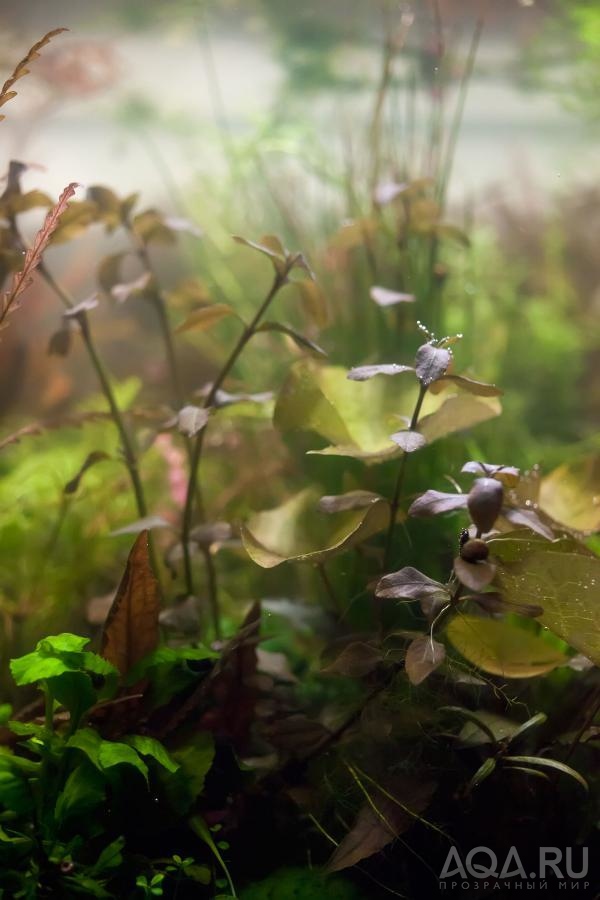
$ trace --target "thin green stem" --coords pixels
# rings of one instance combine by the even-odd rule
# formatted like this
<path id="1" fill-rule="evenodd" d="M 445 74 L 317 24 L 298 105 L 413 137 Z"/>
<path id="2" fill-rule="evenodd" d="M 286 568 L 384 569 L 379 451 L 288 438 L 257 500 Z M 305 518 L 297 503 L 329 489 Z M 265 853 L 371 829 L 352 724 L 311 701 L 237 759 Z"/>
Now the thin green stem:
<path id="1" fill-rule="evenodd" d="M 204 402 L 204 408 L 209 408 L 213 405 L 218 392 L 247 344 L 254 334 L 260 321 L 278 292 L 287 282 L 287 276 L 297 261 L 297 256 L 292 256 L 286 262 L 285 266 L 276 271 L 271 287 L 250 323 L 246 326 L 208 392 Z M 192 526 L 194 507 L 194 499 L 199 487 L 198 475 L 204 442 L 206 427 L 197 434 L 193 448 L 182 523 L 182 540 L 184 560 L 184 574 L 187 594 L 193 595 L 194 591 L 193 571 L 190 548 L 190 534 Z"/>
<path id="2" fill-rule="evenodd" d="M 396 521 L 405 475 L 408 454 L 403 452 L 400 462 L 396 479 L 393 496 L 390 505 L 390 521 L 386 539 L 384 559 L 384 566 L 385 570 L 389 566 L 392 544 Z M 424 399 L 428 388 L 426 385 L 421 384 L 409 427 L 409 431 L 414 431 L 416 428 Z"/>
<path id="3" fill-rule="evenodd" d="M 82 311 L 77 317 L 84 343 L 109 408 L 112 419 L 120 438 L 126 467 L 128 471 L 139 517 L 144 519 L 148 513 L 143 486 L 139 472 L 136 448 L 127 428 L 112 387 L 108 373 L 99 355 L 94 342 L 86 312 Z M 39 272 L 49 286 L 59 298 L 66 309 L 72 309 L 75 305 L 73 299 L 65 289 L 59 284 L 43 262 L 38 267 Z M 153 543 L 150 536 L 149 546 L 154 570 L 160 583 L 161 573 Z"/>

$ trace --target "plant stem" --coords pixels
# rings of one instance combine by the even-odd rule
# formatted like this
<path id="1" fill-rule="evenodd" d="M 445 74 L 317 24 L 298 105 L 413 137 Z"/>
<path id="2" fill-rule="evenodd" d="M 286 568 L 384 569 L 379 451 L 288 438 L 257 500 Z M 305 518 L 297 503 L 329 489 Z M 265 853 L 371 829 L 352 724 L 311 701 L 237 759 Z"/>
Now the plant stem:
<path id="1" fill-rule="evenodd" d="M 384 557 L 384 566 L 385 570 L 389 566 L 392 543 L 396 520 L 396 516 L 398 511 L 404 480 L 408 454 L 403 451 L 398 471 L 394 491 L 390 505 L 390 522 L 386 538 L 385 552 Z M 428 386 L 420 384 L 419 392 L 408 430 L 415 431 L 424 399 L 427 392 Z"/>
<path id="2" fill-rule="evenodd" d="M 332 606 L 332 610 L 338 615 L 342 615 L 342 611 L 340 603 L 328 574 L 323 563 L 319 563 L 316 567 Z"/>
<path id="3" fill-rule="evenodd" d="M 219 605 L 217 580 L 215 564 L 209 546 L 203 550 L 205 561 L 207 580 L 208 597 L 216 640 L 221 640 L 222 636 Z"/>
<path id="4" fill-rule="evenodd" d="M 254 334 L 260 321 L 278 292 L 287 282 L 288 274 L 297 261 L 297 256 L 288 258 L 284 267 L 276 272 L 271 286 L 261 305 L 251 321 L 245 328 L 208 392 L 203 405 L 205 409 L 212 406 L 219 390 L 247 344 Z M 193 447 L 182 524 L 182 541 L 184 560 L 184 574 L 187 594 L 193 595 L 194 589 L 193 572 L 190 549 L 190 537 L 194 508 L 194 498 L 199 489 L 198 475 L 204 442 L 205 427 L 197 434 Z"/>
<path id="5" fill-rule="evenodd" d="M 110 410 L 111 417 L 119 435 L 122 445 L 124 461 L 130 477 L 139 518 L 145 518 L 148 513 L 143 486 L 139 473 L 136 448 L 126 426 L 122 412 L 119 407 L 107 372 L 95 346 L 89 325 L 87 314 L 83 310 L 77 317 L 84 343 Z M 59 284 L 42 261 L 37 269 L 48 285 L 57 295 L 66 309 L 72 309 L 75 304 L 68 292 Z M 149 539 L 150 554 L 155 573 L 160 583 L 161 573 L 151 535 Z"/>

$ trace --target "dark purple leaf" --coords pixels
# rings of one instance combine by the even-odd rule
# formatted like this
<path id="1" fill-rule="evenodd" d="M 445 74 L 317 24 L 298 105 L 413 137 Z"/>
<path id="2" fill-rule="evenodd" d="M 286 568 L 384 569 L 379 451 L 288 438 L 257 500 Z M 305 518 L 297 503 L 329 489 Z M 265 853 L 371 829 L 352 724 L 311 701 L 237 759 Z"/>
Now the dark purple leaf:
<path id="1" fill-rule="evenodd" d="M 449 350 L 428 343 L 421 346 L 418 350 L 415 359 L 415 368 L 418 379 L 425 388 L 443 376 L 448 368 L 452 358 Z"/>
<path id="2" fill-rule="evenodd" d="M 428 577 L 413 567 L 404 567 L 399 571 L 383 576 L 377 584 L 375 592 L 377 597 L 389 599 L 418 600 L 425 597 L 440 597 L 444 599 L 449 599 L 449 592 L 442 584 Z"/>
<path id="3" fill-rule="evenodd" d="M 413 502 L 408 511 L 408 515 L 415 517 L 421 517 L 440 514 L 453 511 L 459 509 L 463 509 L 467 507 L 467 495 L 463 494 L 447 493 L 434 490 L 428 490 Z"/>
<path id="4" fill-rule="evenodd" d="M 401 374 L 407 372 L 415 372 L 413 367 L 396 364 L 381 364 L 379 365 L 370 365 L 357 367 L 353 367 L 348 373 L 347 378 L 356 381 L 364 381 L 380 374 L 391 376 Z"/>

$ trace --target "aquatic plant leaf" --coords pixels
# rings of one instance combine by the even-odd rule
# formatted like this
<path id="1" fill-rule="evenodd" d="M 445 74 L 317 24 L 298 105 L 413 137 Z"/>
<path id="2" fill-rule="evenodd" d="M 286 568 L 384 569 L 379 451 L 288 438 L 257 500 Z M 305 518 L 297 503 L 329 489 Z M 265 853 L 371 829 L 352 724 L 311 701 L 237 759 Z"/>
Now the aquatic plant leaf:
<path id="1" fill-rule="evenodd" d="M 451 620 L 446 629 L 446 634 L 450 642 L 469 662 L 488 673 L 508 678 L 527 678 L 543 674 L 567 662 L 565 654 L 535 633 L 523 629 L 507 621 L 460 614 Z"/>
<path id="2" fill-rule="evenodd" d="M 428 490 L 414 501 L 409 508 L 408 513 L 409 516 L 418 517 L 430 516 L 467 508 L 468 494 L 449 493 L 433 490 Z"/>
<path id="3" fill-rule="evenodd" d="M 318 509 L 323 512 L 329 513 L 333 513 L 356 509 L 361 509 L 370 506 L 373 501 L 377 499 L 384 499 L 378 494 L 368 491 L 360 490 L 356 490 L 338 495 L 328 495 L 321 497 L 318 503 Z"/>
<path id="4" fill-rule="evenodd" d="M 410 303 L 414 302 L 416 298 L 413 294 L 391 290 L 387 288 L 379 286 L 373 286 L 370 290 L 370 298 L 379 306 L 384 308 L 403 303 Z"/>
<path id="5" fill-rule="evenodd" d="M 519 483 L 520 475 L 520 470 L 516 467 L 493 464 L 476 461 L 468 461 L 461 467 L 461 472 L 477 475 L 479 477 L 490 477 L 500 481 L 506 487 L 510 488 L 514 487 Z"/>
<path id="6" fill-rule="evenodd" d="M 425 679 L 443 663 L 446 655 L 445 646 L 428 635 L 423 635 L 413 640 L 407 649 L 405 661 L 405 669 L 410 682 L 415 685 L 422 683 Z"/>
<path id="7" fill-rule="evenodd" d="M 432 579 L 413 567 L 405 567 L 398 571 L 383 576 L 378 583 L 375 590 L 375 596 L 388 599 L 417 600 L 424 598 L 438 598 L 442 600 L 450 600 L 450 594 L 447 588 L 440 583 Z"/>
<path id="8" fill-rule="evenodd" d="M 377 365 L 369 365 L 350 368 L 347 376 L 349 380 L 356 381 L 365 381 L 377 375 L 381 374 L 390 376 L 415 371 L 414 367 L 396 364 L 381 364 Z"/>
<path id="9" fill-rule="evenodd" d="M 435 384 L 431 386 L 434 393 L 440 391 L 449 386 L 458 387 L 469 393 L 479 396 L 488 397 L 495 397 L 503 395 L 503 391 L 495 385 L 478 381 L 463 375 L 445 374 L 436 380 Z"/>
<path id="10" fill-rule="evenodd" d="M 264 322 L 256 328 L 255 332 L 278 332 L 288 336 L 293 340 L 296 345 L 302 349 L 307 349 L 320 356 L 326 357 L 327 353 L 317 344 L 289 326 L 275 322 Z"/>
<path id="11" fill-rule="evenodd" d="M 177 412 L 177 426 L 179 431 L 189 437 L 195 436 L 207 424 L 210 414 L 208 409 L 191 405 L 187 405 Z"/>
<path id="12" fill-rule="evenodd" d="M 179 769 L 179 765 L 169 754 L 163 745 L 157 740 L 151 737 L 143 735 L 129 735 L 123 741 L 135 749 L 139 755 L 151 757 L 165 769 L 171 773 L 175 772 Z"/>
<path id="13" fill-rule="evenodd" d="M 446 349 L 427 343 L 418 348 L 415 360 L 415 369 L 417 377 L 423 386 L 428 386 L 443 376 L 450 365 L 452 358 L 451 353 Z"/>
<path id="14" fill-rule="evenodd" d="M 250 557 L 263 568 L 271 568 L 287 561 L 294 562 L 321 563 L 383 530 L 389 525 L 389 503 L 376 496 L 367 506 L 324 516 L 318 512 L 317 498 L 312 489 L 307 489 L 292 497 L 277 508 L 254 514 L 242 528 L 241 533 L 243 544 Z"/>
<path id="15" fill-rule="evenodd" d="M 14 274 L 10 288 L 3 294 L 0 300 L 0 327 L 6 327 L 5 318 L 19 306 L 18 300 L 24 291 L 32 284 L 34 272 L 41 263 L 43 254 L 61 219 L 69 208 L 69 202 L 74 195 L 78 184 L 74 181 L 64 189 L 57 202 L 49 211 L 41 228 L 36 235 L 31 247 L 27 251 L 24 256 L 22 268 Z"/>
<path id="16" fill-rule="evenodd" d="M 138 662 L 157 647 L 159 638 L 159 619 L 160 605 L 158 584 L 150 563 L 148 547 L 148 531 L 141 531 L 130 553 L 125 571 L 103 629 L 101 651 L 103 657 L 108 660 L 124 675 Z"/>
<path id="17" fill-rule="evenodd" d="M 454 559 L 454 571 L 460 582 L 471 590 L 476 591 L 480 591 L 489 585 L 494 578 L 496 572 L 496 568 L 494 564 L 485 560 L 471 562 L 463 559 L 460 556 Z"/>
<path id="18" fill-rule="evenodd" d="M 172 524 L 162 517 L 158 516 L 147 516 L 114 530 L 110 532 L 110 536 L 118 536 L 126 534 L 137 534 L 157 528 L 172 528 Z"/>
<path id="19" fill-rule="evenodd" d="M 98 463 L 110 459 L 110 455 L 103 451 L 92 451 L 86 458 L 76 475 L 64 486 L 63 491 L 66 494 L 74 494 L 78 489 L 82 478 L 86 471 Z"/>
<path id="20" fill-rule="evenodd" d="M 330 317 L 326 297 L 323 290 L 317 282 L 311 279 L 302 279 L 293 281 L 294 286 L 298 289 L 300 296 L 303 309 L 308 319 L 321 330 L 329 325 Z"/>
<path id="21" fill-rule="evenodd" d="M 470 394 L 459 394 L 445 399 L 439 408 L 420 419 L 418 425 L 419 430 L 425 437 L 429 443 L 450 434 L 465 430 L 501 414 L 501 405 L 496 397 L 477 397 Z"/>
<path id="22" fill-rule="evenodd" d="M 353 678 L 360 678 L 372 672 L 382 660 L 382 654 L 380 649 L 365 642 L 352 642 L 346 646 L 336 658 L 321 671 L 324 673 L 341 675 Z"/>
<path id="23" fill-rule="evenodd" d="M 182 323 L 180 323 L 175 330 L 177 334 L 189 331 L 207 331 L 224 318 L 237 315 L 230 305 L 222 303 L 216 303 L 198 308 L 189 313 Z"/>
<path id="24" fill-rule="evenodd" d="M 428 805 L 435 790 L 435 784 L 431 782 L 419 782 L 415 779 L 402 778 L 396 777 L 380 789 L 373 786 L 369 788 L 370 800 L 361 809 L 352 828 L 337 847 L 326 866 L 327 872 L 335 872 L 352 866 L 380 851 L 392 841 L 411 827 Z"/>
<path id="25" fill-rule="evenodd" d="M 23 77 L 29 73 L 29 65 L 37 59 L 40 55 L 39 51 L 51 41 L 53 37 L 68 30 L 67 28 L 61 27 L 48 32 L 38 41 L 32 46 L 24 58 L 21 59 L 15 67 L 11 75 L 4 83 L 0 92 L 0 106 L 4 105 L 10 100 L 15 97 L 17 92 L 12 89 L 17 80 Z M 0 122 L 5 118 L 5 114 L 0 114 Z"/>
<path id="26" fill-rule="evenodd" d="M 600 595 L 600 559 L 572 540 L 550 542 L 523 539 L 516 534 L 509 538 L 494 538 L 488 543 L 498 562 L 497 585 L 503 597 L 510 602 L 532 604 L 544 608 L 539 621 L 577 650 L 600 665 L 600 619 L 598 615 L 598 602 Z"/>
<path id="27" fill-rule="evenodd" d="M 560 466 L 541 479 L 539 494 L 539 505 L 544 512 L 556 521 L 578 531 L 585 532 L 600 531 L 600 455 L 596 454 Z"/>
<path id="28" fill-rule="evenodd" d="M 394 433 L 389 437 L 406 453 L 412 453 L 422 448 L 427 442 L 424 436 L 416 430 L 403 430 Z"/>

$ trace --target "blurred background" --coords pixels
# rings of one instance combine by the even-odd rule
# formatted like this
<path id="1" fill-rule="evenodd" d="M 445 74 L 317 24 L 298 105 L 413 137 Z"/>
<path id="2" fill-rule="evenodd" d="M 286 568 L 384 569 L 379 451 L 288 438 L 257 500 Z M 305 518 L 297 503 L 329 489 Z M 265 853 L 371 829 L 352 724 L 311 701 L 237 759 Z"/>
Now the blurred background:
<path id="1" fill-rule="evenodd" d="M 256 307 L 269 280 L 265 262 L 232 242 L 230 234 L 278 234 L 289 248 L 304 251 L 317 275 L 319 293 L 283 307 L 288 319 L 324 347 L 334 365 L 406 360 L 422 338 L 415 319 L 443 334 L 460 330 L 459 368 L 503 386 L 504 416 L 444 451 L 445 469 L 452 475 L 467 457 L 549 469 L 568 458 L 597 451 L 600 398 L 600 154 L 600 8 L 595 0 L 423 0 L 414 4 L 371 0 L 111 0 L 1 0 L 0 65 L 7 76 L 32 43 L 52 28 L 69 28 L 44 49 L 7 109 L 2 127 L 4 170 L 12 158 L 27 163 L 22 190 L 38 189 L 55 199 L 67 182 L 79 182 L 78 201 L 98 184 L 168 218 L 168 239 L 147 244 L 174 323 L 199 304 L 224 301 L 243 314 Z M 107 542 L 106 533 L 136 517 L 129 498 L 111 480 L 112 464 L 92 470 L 66 515 L 62 488 L 92 450 L 114 450 L 115 436 L 106 426 L 93 425 L 9 442 L 0 455 L 2 543 L 10 557 L 2 603 L 9 635 L 44 590 L 50 620 L 67 594 L 74 605 L 112 589 L 117 545 L 125 553 L 131 537 Z M 126 251 L 127 235 L 92 218 L 60 238 L 46 255 L 48 267 L 77 301 L 101 289 L 102 307 L 94 312 L 94 332 L 123 406 L 170 404 L 166 363 L 155 320 L 141 290 L 122 303 L 102 274 L 101 261 Z M 65 354 L 46 351 L 62 315 L 56 296 L 38 280 L 4 334 L 0 359 L 0 408 L 4 438 L 33 422 L 55 425 L 75 411 L 103 408 L 93 373 L 80 343 Z M 220 515 L 238 516 L 282 497 L 282 476 L 302 487 L 301 455 L 310 443 L 286 449 L 267 427 L 256 425 L 248 445 L 231 425 L 218 438 L 230 461 L 210 462 L 209 497 Z M 209 332 L 183 334 L 178 344 L 184 392 L 189 399 L 208 381 L 237 332 L 228 319 Z M 240 363 L 236 382 L 255 392 L 277 389 L 291 361 L 265 344 L 266 351 Z M 165 471 L 178 468 L 172 453 L 148 437 L 147 477 L 154 510 L 177 517 L 181 499 L 164 500 Z M 416 296 L 415 312 L 379 308 L 369 296 L 374 284 Z M 336 489 L 361 476 L 354 460 L 336 476 L 313 456 L 309 477 L 335 481 Z M 31 238 L 44 210 L 33 209 L 22 215 L 23 232 Z M 420 484 L 441 460 L 425 457 Z M 120 281 L 140 276 L 131 259 Z M 271 467 L 258 465 L 267 446 Z"/>

